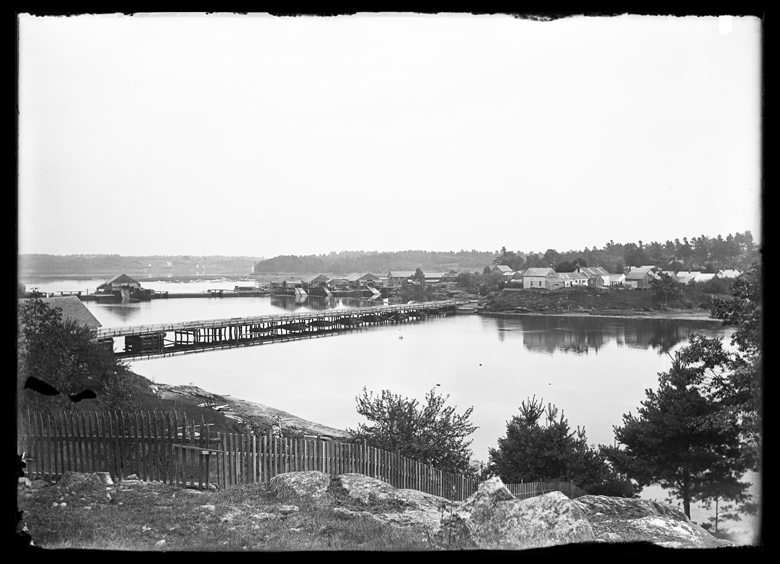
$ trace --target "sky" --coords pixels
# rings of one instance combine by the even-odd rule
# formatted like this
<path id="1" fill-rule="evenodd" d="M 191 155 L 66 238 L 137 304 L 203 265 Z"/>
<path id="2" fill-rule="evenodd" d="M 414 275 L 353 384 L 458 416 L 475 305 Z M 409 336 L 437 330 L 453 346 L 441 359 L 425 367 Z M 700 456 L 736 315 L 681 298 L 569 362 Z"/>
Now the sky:
<path id="1" fill-rule="evenodd" d="M 750 17 L 574 17 L 545 23 L 506 16 L 374 14 L 325 18 L 186 14 L 48 16 L 19 15 L 18 62 L 18 253 L 261 256 L 323 254 L 340 251 L 465 250 L 568 251 L 615 243 L 660 241 L 750 231 L 761 241 L 761 20 Z"/>

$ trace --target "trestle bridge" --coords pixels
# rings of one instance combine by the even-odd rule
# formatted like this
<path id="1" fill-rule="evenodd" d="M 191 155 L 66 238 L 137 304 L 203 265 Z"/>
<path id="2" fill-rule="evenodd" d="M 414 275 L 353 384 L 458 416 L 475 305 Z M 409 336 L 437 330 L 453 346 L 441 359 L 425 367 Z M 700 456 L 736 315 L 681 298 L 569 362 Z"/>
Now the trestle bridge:
<path id="1" fill-rule="evenodd" d="M 469 304 L 469 300 L 445 300 L 412 304 L 331 310 L 280 315 L 270 315 L 161 324 L 99 329 L 97 335 L 98 341 L 110 346 L 116 356 L 124 358 L 149 358 L 279 342 L 332 335 L 363 327 L 412 322 L 431 316 L 453 315 L 459 306 Z M 114 338 L 124 338 L 124 350 L 114 350 Z"/>

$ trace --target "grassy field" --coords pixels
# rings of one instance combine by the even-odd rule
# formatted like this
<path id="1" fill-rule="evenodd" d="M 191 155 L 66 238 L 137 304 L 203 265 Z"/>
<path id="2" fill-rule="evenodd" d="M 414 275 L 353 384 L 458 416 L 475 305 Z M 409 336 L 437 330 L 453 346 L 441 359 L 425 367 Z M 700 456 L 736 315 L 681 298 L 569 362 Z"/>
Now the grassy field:
<path id="1" fill-rule="evenodd" d="M 400 529 L 374 519 L 353 516 L 337 510 L 350 504 L 336 495 L 325 501 L 287 501 L 278 499 L 265 484 L 238 486 L 216 492 L 179 489 L 161 484 L 123 481 L 110 487 L 71 492 L 57 485 L 24 491 L 18 495 L 18 505 L 23 511 L 31 535 L 36 545 L 46 549 L 78 549 L 152 551 L 278 551 L 301 550 L 430 550 L 438 548 L 422 529 L 410 528 Z"/>

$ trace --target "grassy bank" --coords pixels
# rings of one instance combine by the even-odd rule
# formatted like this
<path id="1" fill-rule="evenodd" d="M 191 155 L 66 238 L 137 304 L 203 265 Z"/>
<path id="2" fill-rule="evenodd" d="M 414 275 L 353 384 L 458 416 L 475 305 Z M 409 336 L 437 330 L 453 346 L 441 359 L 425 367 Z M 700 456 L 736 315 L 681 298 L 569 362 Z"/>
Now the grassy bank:
<path id="1" fill-rule="evenodd" d="M 660 304 L 652 291 L 628 290 L 598 290 L 594 288 L 571 288 L 555 290 L 503 290 L 490 295 L 482 301 L 486 312 L 497 313 L 530 313 L 569 314 L 576 313 L 614 315 L 648 314 L 658 316 L 689 316 L 693 314 L 698 317 L 709 313 L 711 306 L 711 296 L 695 288 L 687 289 L 681 298 L 667 304 Z"/>
<path id="2" fill-rule="evenodd" d="M 19 508 L 23 510 L 30 533 L 36 545 L 48 549 L 76 549 L 164 551 L 401 550 L 429 550 L 434 548 L 423 531 L 415 528 L 400 529 L 378 521 L 340 512 L 345 502 L 331 498 L 320 502 L 296 500 L 294 506 L 272 494 L 267 484 L 236 486 L 223 491 L 209 492 L 181 489 L 152 482 L 124 481 L 105 488 L 78 491 L 58 486 L 23 491 L 18 497 Z"/>

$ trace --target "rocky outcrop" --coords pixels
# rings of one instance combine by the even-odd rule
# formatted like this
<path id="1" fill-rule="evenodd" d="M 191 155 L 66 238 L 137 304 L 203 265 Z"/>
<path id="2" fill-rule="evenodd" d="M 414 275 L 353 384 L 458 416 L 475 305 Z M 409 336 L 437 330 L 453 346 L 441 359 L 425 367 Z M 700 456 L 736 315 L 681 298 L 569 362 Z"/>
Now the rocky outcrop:
<path id="1" fill-rule="evenodd" d="M 584 512 L 562 493 L 556 492 L 524 500 L 515 499 L 508 491 L 499 478 L 492 478 L 484 483 L 476 493 L 460 505 L 458 512 L 470 540 L 480 549 L 526 549 L 596 541 L 596 536 Z"/>
<path id="2" fill-rule="evenodd" d="M 454 502 L 415 490 L 394 488 L 385 482 L 359 474 L 327 475 L 321 472 L 295 472 L 276 476 L 271 482 L 271 490 L 284 499 L 306 498 L 333 504 L 334 511 L 345 517 L 374 519 L 401 527 L 416 527 L 424 530 L 431 542 L 442 548 L 469 548 L 499 550 L 519 550 L 571 545 L 602 546 L 606 543 L 628 543 L 667 548 L 713 548 L 730 544 L 715 538 L 702 528 L 694 524 L 677 508 L 644 500 L 616 498 L 604 496 L 586 496 L 573 500 L 558 491 L 524 500 L 516 499 L 497 477 L 482 483 L 478 491 L 463 502 Z"/>
<path id="3" fill-rule="evenodd" d="M 702 528 L 691 522 L 679 508 L 646 500 L 619 498 L 604 496 L 583 496 L 572 502 L 586 515 L 592 526 L 597 540 L 601 542 L 647 542 L 669 548 L 714 548 L 733 545 L 728 541 L 718 539 Z"/>

